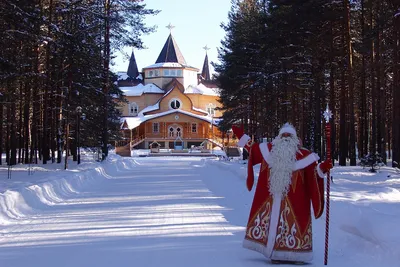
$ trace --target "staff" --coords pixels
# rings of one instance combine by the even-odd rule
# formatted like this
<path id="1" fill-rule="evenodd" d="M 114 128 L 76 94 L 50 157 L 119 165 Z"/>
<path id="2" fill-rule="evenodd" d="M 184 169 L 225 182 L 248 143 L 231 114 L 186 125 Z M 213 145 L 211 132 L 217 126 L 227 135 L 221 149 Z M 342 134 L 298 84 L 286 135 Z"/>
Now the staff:
<path id="1" fill-rule="evenodd" d="M 326 219 L 325 240 L 325 250 L 324 265 L 327 265 L 328 259 L 328 252 L 329 230 L 329 223 L 330 201 L 330 170 L 328 170 L 327 175 L 327 196 L 326 203 L 327 201 L 326 210 Z M 326 144 L 326 160 L 329 161 L 331 160 L 331 139 L 330 141 L 331 136 L 330 135 L 331 131 L 330 122 L 330 118 L 332 117 L 332 113 L 327 104 L 326 110 L 325 111 L 323 115 L 325 119 L 326 125 L 325 123 Z"/>

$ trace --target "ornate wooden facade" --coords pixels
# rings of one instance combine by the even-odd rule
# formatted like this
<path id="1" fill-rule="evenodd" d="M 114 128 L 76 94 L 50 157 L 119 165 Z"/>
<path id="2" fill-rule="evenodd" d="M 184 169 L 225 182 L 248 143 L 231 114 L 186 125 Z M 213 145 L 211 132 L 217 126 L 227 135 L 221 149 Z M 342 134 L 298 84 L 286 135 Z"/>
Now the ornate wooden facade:
<path id="1" fill-rule="evenodd" d="M 123 132 L 124 140 L 116 143 L 118 154 L 130 155 L 130 149 L 148 149 L 150 144 L 158 143 L 162 148 L 174 149 L 176 140 L 181 139 L 184 150 L 207 143 L 209 147 L 218 146 L 223 147 L 223 135 L 217 127 L 223 112 L 215 109 L 220 106 L 218 89 L 210 79 L 207 54 L 204 63 L 208 66 L 203 66 L 203 73 L 198 73 L 198 69 L 187 65 L 174 39 L 170 34 L 155 64 L 144 68 L 140 74 L 137 70 L 136 61 L 133 52 L 127 74 L 122 73 L 119 82 L 120 88 L 125 94 L 128 103 L 121 106 L 122 117 L 121 122 L 121 128 Z"/>

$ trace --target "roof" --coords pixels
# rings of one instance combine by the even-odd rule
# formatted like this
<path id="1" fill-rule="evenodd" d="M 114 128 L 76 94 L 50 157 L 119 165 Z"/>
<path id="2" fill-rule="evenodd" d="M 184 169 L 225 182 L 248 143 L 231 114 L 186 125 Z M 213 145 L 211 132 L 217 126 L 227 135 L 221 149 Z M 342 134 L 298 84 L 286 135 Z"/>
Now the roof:
<path id="1" fill-rule="evenodd" d="M 206 53 L 205 59 L 203 65 L 201 76 L 203 77 L 203 79 L 207 80 L 207 81 L 211 79 L 209 67 L 208 56 Z"/>
<path id="2" fill-rule="evenodd" d="M 181 52 L 172 35 L 173 34 L 170 34 L 167 39 L 155 63 L 159 63 L 172 62 L 179 63 L 186 66 L 186 62 Z"/>
<path id="3" fill-rule="evenodd" d="M 136 79 L 139 75 L 139 73 L 136 61 L 133 50 L 132 51 L 128 68 L 127 72 L 127 76 L 128 76 L 133 79 Z"/>
<path id="4" fill-rule="evenodd" d="M 222 119 L 216 119 L 212 117 L 205 115 L 200 115 L 194 114 L 190 112 L 179 109 L 174 109 L 163 112 L 144 116 L 130 117 L 125 117 L 121 118 L 120 123 L 121 121 L 121 129 L 124 124 L 125 121 L 129 129 L 132 129 L 137 127 L 142 123 L 146 121 L 160 117 L 174 113 L 178 113 L 187 115 L 195 118 L 200 119 L 209 123 L 212 123 L 217 126 L 221 120 Z"/>
<path id="5" fill-rule="evenodd" d="M 119 89 L 123 92 L 125 96 L 140 96 L 144 93 L 157 93 L 164 94 L 165 92 L 157 86 L 154 84 L 149 84 L 145 85 L 141 84 L 139 84 L 135 86 L 119 87 Z"/>
<path id="6" fill-rule="evenodd" d="M 219 89 L 217 88 L 210 88 L 201 83 L 197 85 L 191 85 L 186 88 L 184 92 L 186 94 L 197 94 L 215 96 L 219 96 Z"/>
<path id="7" fill-rule="evenodd" d="M 157 102 L 157 103 L 151 106 L 148 106 L 139 112 L 139 116 L 144 116 L 144 113 L 150 112 L 156 110 L 160 109 L 159 108 L 159 102 Z"/>
<path id="8" fill-rule="evenodd" d="M 179 64 L 181 63 L 169 62 L 164 62 L 160 63 L 156 63 L 149 66 L 143 68 L 143 69 L 156 68 L 187 68 L 191 68 L 197 71 L 199 71 L 199 69 L 195 67 L 187 65 Z"/>
<path id="9" fill-rule="evenodd" d="M 130 79 L 130 78 L 127 73 L 127 72 L 122 71 L 118 71 L 117 73 L 118 79 L 118 81 Z M 134 77 L 139 80 L 143 80 L 143 78 L 141 74 L 139 72 L 137 77 Z"/>

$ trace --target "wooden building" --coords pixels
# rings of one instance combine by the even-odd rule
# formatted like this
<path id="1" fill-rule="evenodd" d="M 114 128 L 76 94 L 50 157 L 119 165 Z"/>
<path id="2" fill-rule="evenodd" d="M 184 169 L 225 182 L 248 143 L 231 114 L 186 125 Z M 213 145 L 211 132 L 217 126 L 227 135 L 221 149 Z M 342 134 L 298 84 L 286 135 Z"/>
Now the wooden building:
<path id="1" fill-rule="evenodd" d="M 144 68 L 139 73 L 133 51 L 127 73 L 119 72 L 118 85 L 125 95 L 129 103 L 122 106 L 121 130 L 124 134 L 124 140 L 116 143 L 117 153 L 130 155 L 130 149 L 146 149 L 155 144 L 163 148 L 183 150 L 208 144 L 208 148 L 215 146 L 223 147 L 223 137 L 217 126 L 223 113 L 215 109 L 220 106 L 219 100 L 219 90 L 211 80 L 207 52 L 207 48 L 205 47 L 206 53 L 202 71 L 187 64 L 171 33 L 167 39 L 155 63 Z"/>

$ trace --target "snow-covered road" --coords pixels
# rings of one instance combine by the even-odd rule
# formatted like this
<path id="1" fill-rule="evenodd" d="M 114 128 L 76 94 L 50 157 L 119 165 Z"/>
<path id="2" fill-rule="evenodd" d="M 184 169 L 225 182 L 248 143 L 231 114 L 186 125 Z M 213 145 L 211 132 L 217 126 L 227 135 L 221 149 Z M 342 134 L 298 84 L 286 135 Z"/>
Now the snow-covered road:
<path id="1" fill-rule="evenodd" d="M 245 193 L 239 176 L 226 169 L 222 169 L 199 158 L 174 158 L 169 160 L 153 158 L 151 159 L 136 159 L 132 168 L 116 169 L 110 173 L 100 173 L 105 179 L 96 179 L 81 192 L 59 195 L 55 192 L 50 206 L 29 217 L 29 221 L 9 228 L 7 232 L 0 235 L 0 254 L 2 267 L 27 266 L 97 266 L 192 266 L 218 266 L 222 263 L 229 262 L 229 266 L 256 266 L 257 261 L 263 266 L 266 261 L 250 252 L 243 253 L 241 242 L 247 214 L 247 203 L 233 201 L 237 194 Z M 251 199 L 247 193 L 247 202 Z"/>
<path id="2" fill-rule="evenodd" d="M 229 162 L 200 158 L 118 158 L 102 165 L 89 167 L 73 176 L 44 183 L 13 191 L 0 196 L 7 200 L 7 211 L 2 215 L 16 218 L 0 225 L 0 267 L 38 266 L 42 267 L 135 266 L 171 266 L 175 267 L 202 266 L 266 266 L 270 263 L 260 254 L 243 249 L 242 244 L 245 226 L 254 191 L 250 193 L 245 188 L 246 165 L 235 162 Z M 396 227 L 400 213 L 396 207 L 400 195 L 395 187 L 388 191 L 385 181 L 393 187 L 393 178 L 388 179 L 381 175 L 378 182 L 361 182 L 354 169 L 340 169 L 335 173 L 337 184 L 332 186 L 330 266 L 376 266 L 385 261 L 389 263 L 397 262 L 399 247 L 392 247 L 399 236 L 399 230 L 385 236 L 385 227 Z M 310 266 L 322 266 L 323 260 L 325 216 L 314 222 L 314 263 Z M 360 204 L 359 196 L 364 196 L 365 203 Z"/>

